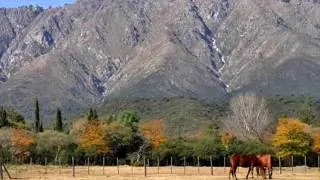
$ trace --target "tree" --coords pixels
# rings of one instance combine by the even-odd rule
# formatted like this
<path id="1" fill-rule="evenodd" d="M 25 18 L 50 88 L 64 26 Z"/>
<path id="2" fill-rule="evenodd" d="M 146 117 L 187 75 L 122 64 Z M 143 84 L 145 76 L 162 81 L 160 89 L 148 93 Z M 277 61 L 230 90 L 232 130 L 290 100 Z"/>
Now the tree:
<path id="1" fill-rule="evenodd" d="M 142 128 L 142 132 L 145 138 L 149 140 L 149 141 L 152 145 L 153 148 L 156 148 L 160 146 L 160 144 L 165 143 L 163 142 L 167 141 L 167 137 L 165 135 L 165 125 L 163 121 L 164 120 L 151 120 L 153 121 L 148 121 L 144 123 L 143 124 L 141 130 Z"/>
<path id="2" fill-rule="evenodd" d="M 13 129 L 12 132 L 10 139 L 10 143 L 13 149 L 14 154 L 17 156 L 23 157 L 25 158 L 29 156 L 30 154 L 30 149 L 31 147 L 34 143 L 34 138 L 32 134 L 30 132 L 23 129 Z"/>
<path id="3" fill-rule="evenodd" d="M 15 109 L 11 108 L 7 108 L 7 115 L 9 120 L 13 123 L 20 123 L 25 124 L 25 121 L 23 116 L 18 112 Z"/>
<path id="4" fill-rule="evenodd" d="M 225 149 L 226 150 L 228 151 L 234 139 L 234 136 L 230 133 L 226 132 L 224 133 L 220 136 L 221 142 Z"/>
<path id="5" fill-rule="evenodd" d="M 109 152 L 110 152 L 110 148 L 108 146 L 108 137 L 106 136 L 106 132 L 104 128 L 104 125 L 102 121 L 90 121 L 85 125 L 85 129 L 81 135 L 79 141 L 80 146 L 84 149 L 84 151 L 92 155 L 103 155 Z"/>
<path id="6" fill-rule="evenodd" d="M 0 128 L 3 127 L 9 126 L 9 122 L 7 117 L 7 113 L 5 109 L 3 108 L 5 107 L 1 107 L 0 110 Z"/>
<path id="7" fill-rule="evenodd" d="M 55 131 L 49 130 L 46 131 L 41 133 L 38 133 L 36 139 L 37 148 L 36 146 L 37 152 L 41 155 L 45 155 L 50 157 L 50 156 L 54 155 L 53 159 L 54 158 L 56 162 L 63 152 L 68 150 L 68 147 L 72 145 L 74 143 L 71 137 L 63 133 Z"/>
<path id="8" fill-rule="evenodd" d="M 227 132 L 233 132 L 234 136 L 244 141 L 256 141 L 263 142 L 265 139 L 265 135 L 270 128 L 270 124 L 272 120 L 270 116 L 269 109 L 268 111 L 266 100 L 257 96 L 254 94 L 246 93 L 248 94 L 238 96 L 231 99 L 230 105 L 231 111 L 228 117 L 224 121 L 224 127 Z"/>
<path id="9" fill-rule="evenodd" d="M 97 120 L 98 119 L 98 115 L 96 109 L 94 109 L 93 112 L 92 118 L 93 120 Z"/>
<path id="10" fill-rule="evenodd" d="M 40 125 L 38 132 L 44 132 L 43 124 L 41 120 Z"/>
<path id="11" fill-rule="evenodd" d="M 293 155 L 299 156 L 303 156 L 307 154 L 310 149 L 311 139 L 310 135 L 305 131 L 310 127 L 308 125 L 304 123 L 299 120 L 290 118 L 283 118 L 285 119 L 280 119 L 279 122 L 276 132 L 273 138 L 273 145 L 277 150 L 277 154 L 282 157 L 287 157 Z"/>
<path id="12" fill-rule="evenodd" d="M 58 107 L 57 111 L 56 118 L 55 130 L 61 132 L 63 131 L 63 125 L 61 111 Z"/>
<path id="13" fill-rule="evenodd" d="M 94 109 L 90 108 L 88 114 L 88 119 L 89 121 L 93 120 L 94 112 L 93 114 L 93 110 Z"/>
<path id="14" fill-rule="evenodd" d="M 132 130 L 136 132 L 137 130 L 137 125 L 140 119 L 139 118 L 136 112 L 134 111 L 124 111 L 120 113 L 119 113 L 117 118 L 120 123 L 126 126 L 131 128 Z"/>
<path id="15" fill-rule="evenodd" d="M 35 103 L 35 117 L 34 130 L 36 133 L 40 131 L 40 112 L 38 98 L 36 98 Z"/>
<path id="16" fill-rule="evenodd" d="M 313 143 L 313 150 L 318 153 L 320 153 L 320 132 L 319 132 L 315 135 Z"/>
<path id="17" fill-rule="evenodd" d="M 315 115 L 313 113 L 311 104 L 307 102 L 303 103 L 305 104 L 300 105 L 297 111 L 297 115 L 298 119 L 302 120 L 304 123 L 311 124 L 313 121 L 315 117 Z"/>

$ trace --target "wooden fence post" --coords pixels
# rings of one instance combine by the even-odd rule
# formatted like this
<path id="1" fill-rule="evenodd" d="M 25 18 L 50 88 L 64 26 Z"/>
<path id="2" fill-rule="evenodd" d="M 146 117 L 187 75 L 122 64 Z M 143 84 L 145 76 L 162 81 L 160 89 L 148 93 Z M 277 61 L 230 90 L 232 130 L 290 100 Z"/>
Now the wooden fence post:
<path id="1" fill-rule="evenodd" d="M 279 165 L 279 174 L 283 173 L 282 172 L 282 171 L 281 167 L 282 169 L 281 164 L 281 158 L 280 155 L 278 159 Z"/>
<path id="2" fill-rule="evenodd" d="M 172 175 L 172 170 L 173 162 L 172 155 L 171 157 L 171 173 Z"/>
<path id="3" fill-rule="evenodd" d="M 3 173 L 4 175 L 3 170 L 3 166 L 2 157 L 0 157 L 0 180 L 3 180 L 4 178 L 4 176 Z"/>
<path id="4" fill-rule="evenodd" d="M 72 157 L 72 172 L 74 178 L 75 176 L 75 161 L 73 155 Z"/>
<path id="5" fill-rule="evenodd" d="M 198 174 L 200 173 L 200 164 L 199 155 L 197 158 L 197 162 Z"/>
<path id="6" fill-rule="evenodd" d="M 29 167 L 30 173 L 32 171 L 32 167 L 33 161 L 32 157 L 30 157 L 30 163 Z"/>
<path id="7" fill-rule="evenodd" d="M 211 155 L 210 158 L 210 162 L 211 172 L 211 176 L 213 176 L 213 159 Z"/>
<path id="8" fill-rule="evenodd" d="M 226 170 L 226 157 L 224 155 L 224 173 Z"/>
<path id="9" fill-rule="evenodd" d="M 294 167 L 293 163 L 294 164 L 293 160 L 293 156 L 291 156 L 291 160 L 292 172 L 293 174 L 293 165 Z"/>
<path id="10" fill-rule="evenodd" d="M 186 157 L 184 155 L 184 176 L 186 173 Z"/>
<path id="11" fill-rule="evenodd" d="M 88 157 L 87 160 L 87 166 L 88 176 L 90 173 L 90 157 Z"/>
<path id="12" fill-rule="evenodd" d="M 304 159 L 305 169 L 306 174 L 307 172 L 307 157 L 305 155 Z"/>
<path id="13" fill-rule="evenodd" d="M 47 174 L 47 157 L 45 157 L 45 174 Z"/>
<path id="14" fill-rule="evenodd" d="M 145 178 L 147 175 L 146 162 L 145 156 L 144 158 L 143 156 L 144 168 L 144 174 Z"/>
<path id="15" fill-rule="evenodd" d="M 105 175 L 105 156 L 103 156 L 103 175 Z"/>
<path id="16" fill-rule="evenodd" d="M 158 157 L 157 160 L 158 174 L 159 176 L 160 170 L 160 157 Z"/>
<path id="17" fill-rule="evenodd" d="M 117 170 L 118 176 L 120 174 L 119 167 L 119 160 L 117 156 Z"/>
<path id="18" fill-rule="evenodd" d="M 62 167 L 61 162 L 61 156 L 58 161 L 59 165 L 59 174 L 61 174 L 61 167 L 62 169 L 61 165 Z"/>
<path id="19" fill-rule="evenodd" d="M 318 171 L 320 171 L 320 154 L 318 154 Z"/>

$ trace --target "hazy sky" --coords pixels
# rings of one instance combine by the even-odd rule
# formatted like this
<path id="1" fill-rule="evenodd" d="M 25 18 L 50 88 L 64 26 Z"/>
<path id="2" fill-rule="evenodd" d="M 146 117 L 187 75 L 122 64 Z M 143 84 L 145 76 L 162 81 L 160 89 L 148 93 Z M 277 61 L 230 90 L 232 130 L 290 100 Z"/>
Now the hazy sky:
<path id="1" fill-rule="evenodd" d="M 75 2 L 77 0 L 0 0 L 0 7 L 17 7 L 27 5 L 38 5 L 43 7 L 46 8 L 50 6 L 54 7 L 58 6 L 62 6 L 66 3 L 70 4 L 71 3 Z"/>

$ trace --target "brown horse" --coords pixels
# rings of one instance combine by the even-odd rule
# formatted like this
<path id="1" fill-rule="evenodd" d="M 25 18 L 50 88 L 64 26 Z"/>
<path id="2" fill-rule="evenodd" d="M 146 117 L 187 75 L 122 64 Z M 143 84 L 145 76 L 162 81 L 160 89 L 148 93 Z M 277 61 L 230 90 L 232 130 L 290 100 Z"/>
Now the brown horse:
<path id="1" fill-rule="evenodd" d="M 261 168 L 259 169 L 263 171 L 261 172 L 265 172 L 264 168 L 263 167 L 260 161 L 256 155 L 239 155 L 235 154 L 231 156 L 230 161 L 230 165 L 229 180 L 230 178 L 230 174 L 232 174 L 232 177 L 237 179 L 236 174 L 237 169 L 240 165 L 240 167 L 245 167 L 249 168 L 248 172 L 246 176 L 246 179 L 248 179 L 249 173 L 253 171 L 254 167 Z M 263 175 L 264 179 L 265 177 L 265 173 Z"/>
<path id="2" fill-rule="evenodd" d="M 269 179 L 272 179 L 272 161 L 271 157 L 272 158 L 270 154 L 260 154 L 262 155 L 257 155 L 257 159 L 258 158 L 260 163 L 262 167 L 267 169 L 268 173 Z M 258 169 L 257 170 L 258 172 Z"/>

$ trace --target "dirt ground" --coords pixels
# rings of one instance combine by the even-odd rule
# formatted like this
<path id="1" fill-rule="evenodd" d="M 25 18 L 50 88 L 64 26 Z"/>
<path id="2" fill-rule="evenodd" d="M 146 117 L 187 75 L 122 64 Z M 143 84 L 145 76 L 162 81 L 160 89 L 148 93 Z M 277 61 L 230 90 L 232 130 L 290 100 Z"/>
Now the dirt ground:
<path id="1" fill-rule="evenodd" d="M 165 180 L 169 179 L 178 180 L 191 180 L 228 179 L 228 168 L 214 167 L 213 170 L 213 176 L 211 176 L 211 167 L 185 167 L 187 168 L 172 166 L 174 167 L 160 167 L 158 172 L 158 167 L 147 167 L 147 177 L 144 176 L 144 167 L 119 166 L 119 175 L 117 166 L 109 166 L 104 168 L 104 176 L 103 173 L 103 167 L 93 166 L 90 167 L 88 176 L 88 167 L 84 166 L 79 166 L 75 167 L 75 176 L 74 178 L 72 172 L 72 167 L 45 166 L 31 166 L 25 165 L 23 166 L 8 166 L 9 172 L 14 179 L 29 179 L 36 180 L 40 179 L 55 180 L 72 180 L 76 179 L 83 180 L 100 180 L 104 179 L 121 180 L 138 180 L 142 179 L 151 180 Z M 316 168 L 308 168 L 302 167 L 300 168 L 296 167 L 292 172 L 292 168 L 283 168 L 281 175 L 276 167 L 273 171 L 273 179 L 285 179 L 290 180 L 294 179 L 301 180 L 320 180 L 320 171 Z M 237 175 L 239 179 L 245 179 L 247 169 L 241 167 Z M 254 179 L 262 179 L 262 177 L 257 177 L 256 174 Z M 4 179 L 8 179 L 7 174 Z"/>

